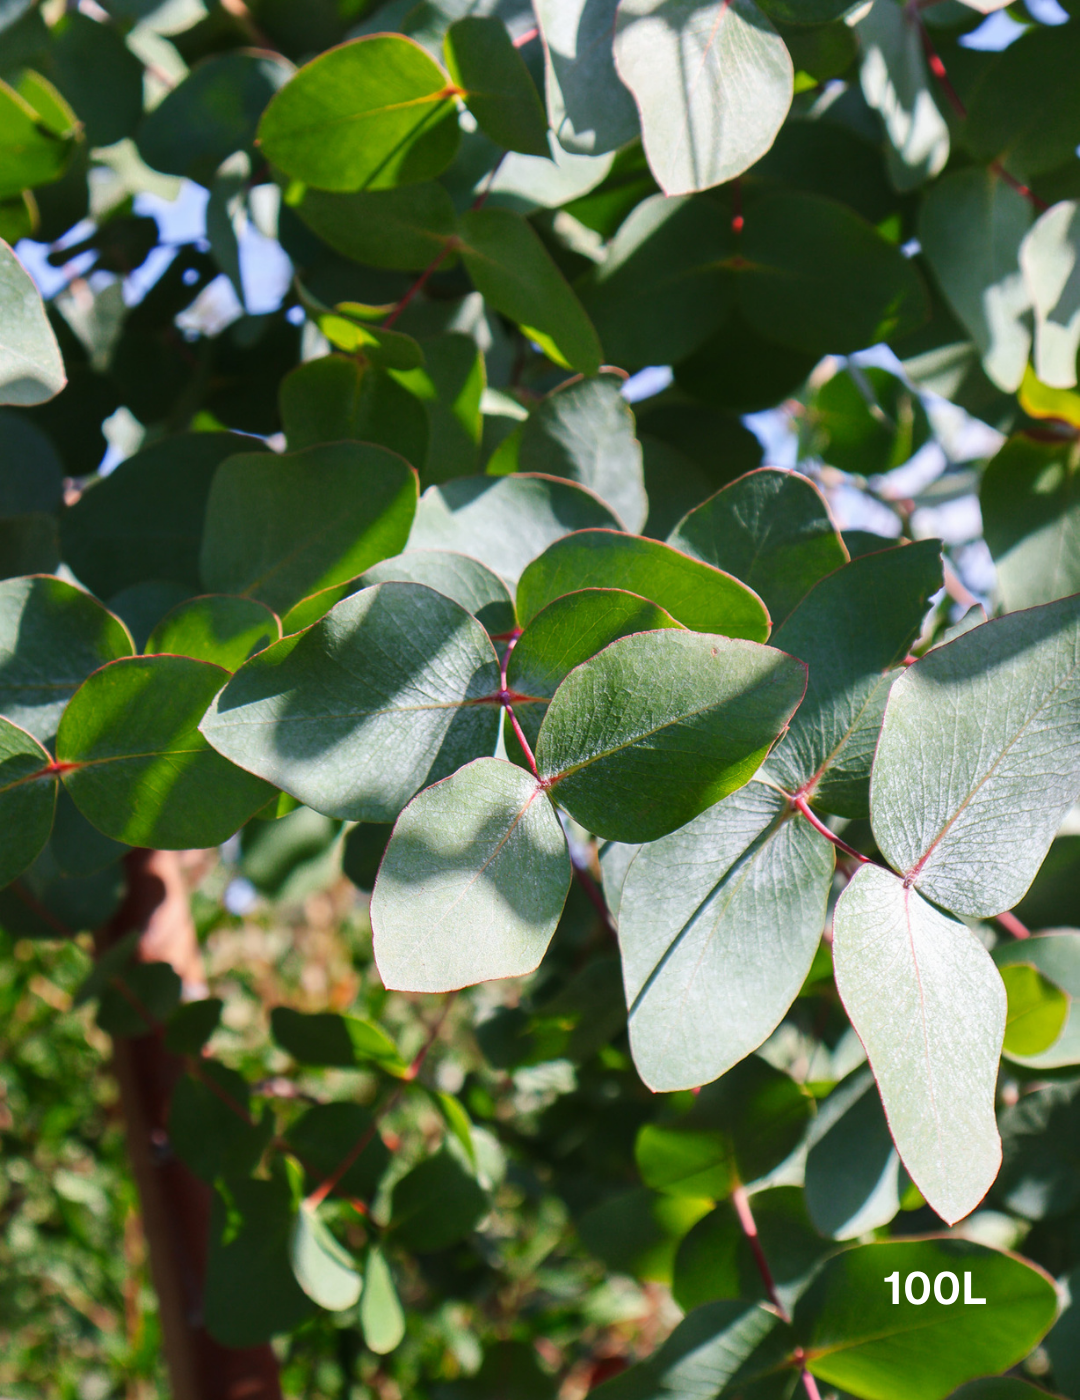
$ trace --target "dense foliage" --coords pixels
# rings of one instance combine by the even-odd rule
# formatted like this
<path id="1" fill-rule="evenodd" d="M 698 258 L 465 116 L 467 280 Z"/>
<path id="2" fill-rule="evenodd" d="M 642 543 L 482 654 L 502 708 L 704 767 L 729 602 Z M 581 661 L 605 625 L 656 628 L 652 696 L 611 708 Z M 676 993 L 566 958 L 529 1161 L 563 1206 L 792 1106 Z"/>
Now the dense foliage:
<path id="1" fill-rule="evenodd" d="M 1072 491 L 1080 459 L 1080 18 L 1050 2 L 985 18 L 994 0 L 420 0 L 12 0 L 0 6 L 0 1118 L 6 1169 L 0 1204 L 0 1383 L 11 1396 L 426 1396 L 439 1400 L 789 1400 L 1017 1400 L 1047 1392 L 1080 1397 L 1080 1143 L 1080 510 Z"/>

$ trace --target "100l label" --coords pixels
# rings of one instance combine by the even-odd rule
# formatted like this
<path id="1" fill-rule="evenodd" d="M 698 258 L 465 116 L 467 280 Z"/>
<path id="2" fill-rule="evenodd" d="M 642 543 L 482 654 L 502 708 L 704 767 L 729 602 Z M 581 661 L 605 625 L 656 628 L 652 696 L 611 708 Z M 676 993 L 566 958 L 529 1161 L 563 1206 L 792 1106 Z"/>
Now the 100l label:
<path id="1" fill-rule="evenodd" d="M 904 1284 L 904 1295 L 908 1302 L 917 1305 L 925 1303 L 930 1296 L 931 1286 L 928 1275 L 921 1271 L 914 1271 L 907 1274 Z M 933 1295 L 940 1304 L 950 1305 L 959 1300 L 960 1284 L 956 1275 L 948 1270 L 937 1274 L 933 1284 Z M 987 1299 L 972 1297 L 971 1272 L 964 1272 L 963 1303 L 967 1305 L 984 1305 Z M 892 1303 L 897 1306 L 900 1301 L 900 1271 L 895 1271 L 883 1280 L 892 1287 Z"/>

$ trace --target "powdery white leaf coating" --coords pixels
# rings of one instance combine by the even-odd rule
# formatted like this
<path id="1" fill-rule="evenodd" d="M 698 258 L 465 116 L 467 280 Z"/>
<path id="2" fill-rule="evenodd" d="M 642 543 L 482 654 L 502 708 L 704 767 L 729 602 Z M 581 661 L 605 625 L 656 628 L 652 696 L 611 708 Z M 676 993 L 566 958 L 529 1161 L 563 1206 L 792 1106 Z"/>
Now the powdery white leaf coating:
<path id="1" fill-rule="evenodd" d="M 880 113 L 890 145 L 887 152 L 890 177 L 898 190 L 912 189 L 940 173 L 948 160 L 950 144 L 948 128 L 933 98 L 918 28 L 909 21 L 897 0 L 877 0 L 856 26 L 863 52 L 860 80 L 866 103 Z"/>
<path id="2" fill-rule="evenodd" d="M 561 146 L 567 151 L 593 156 L 622 147 L 638 135 L 639 124 L 633 98 L 619 77 L 614 65 L 612 43 L 619 0 L 535 0 L 534 7 L 544 46 L 546 98 L 550 124 Z"/>
<path id="3" fill-rule="evenodd" d="M 879 848 L 894 868 L 904 873 L 929 899 L 960 915 L 988 918 L 1015 905 L 1029 887 L 1064 815 L 1080 793 L 1080 595 L 990 621 L 930 652 L 898 679 L 890 694 L 871 778 L 871 820 Z"/>
<path id="4" fill-rule="evenodd" d="M 472 703 L 498 689 L 499 669 L 495 653 L 481 625 L 454 601 L 419 584 L 386 582 L 342 600 L 308 631 L 267 649 L 243 666 L 211 705 L 200 727 L 217 751 L 327 815 L 363 821 L 390 822 L 419 788 L 496 746 L 498 730 L 497 706 Z"/>
<path id="5" fill-rule="evenodd" d="M 978 348 L 986 374 L 1001 389 L 1011 394 L 1020 386 L 1032 343 L 1027 319 L 1032 301 L 1018 264 L 1019 247 L 1031 223 L 1031 205 L 988 167 L 974 166 L 945 175 L 927 191 L 920 216 L 919 237 L 923 251 L 948 302 Z"/>
<path id="6" fill-rule="evenodd" d="M 1006 997 L 1001 979 L 984 947 L 966 926 L 938 911 L 890 871 L 864 864 L 841 896 L 835 912 L 833 954 L 837 988 L 853 1025 L 865 1047 L 883 1102 L 890 1130 L 905 1167 L 929 1204 L 951 1225 L 971 1212 L 989 1189 L 1001 1164 L 1001 1148 L 994 1108 L 997 1069 L 1005 1027 Z"/>
<path id="7" fill-rule="evenodd" d="M 623 0 L 618 9 L 614 53 L 618 75 L 634 95 L 640 114 L 645 152 L 652 171 L 666 195 L 686 194 L 721 184 L 744 172 L 770 149 L 792 103 L 794 72 L 788 48 L 753 0 L 717 0 L 702 5 L 698 0 Z"/>
<path id="8" fill-rule="evenodd" d="M 714 1080 L 760 1045 L 777 1026 L 804 982 L 819 941 L 834 864 L 832 846 L 801 817 L 789 817 L 786 798 L 771 787 L 752 782 L 671 835 L 642 848 L 629 867 L 621 892 L 619 931 L 632 1051 L 640 1076 L 655 1091 L 681 1090 Z"/>
<path id="9" fill-rule="evenodd" d="M 533 776 L 502 760 L 481 758 L 419 794 L 400 815 L 384 857 L 372 897 L 371 913 L 376 961 L 385 986 L 397 990 L 438 993 L 496 978 L 525 975 L 537 968 L 557 925 L 569 886 L 571 870 L 565 837 L 552 805 Z"/>
<path id="10" fill-rule="evenodd" d="M 67 382 L 59 346 L 47 318 L 41 297 L 33 281 L 9 246 L 0 239 L 0 403 L 27 407 L 45 402 L 59 393 Z"/>
<path id="11" fill-rule="evenodd" d="M 1020 248 L 1020 264 L 1035 313 L 1035 340 L 1034 367 L 1038 379 L 1054 388 L 1071 388 L 1077 384 L 1076 362 L 1080 341 L 1080 202 L 1073 200 L 1058 203 L 1044 212 L 1024 238 Z"/>

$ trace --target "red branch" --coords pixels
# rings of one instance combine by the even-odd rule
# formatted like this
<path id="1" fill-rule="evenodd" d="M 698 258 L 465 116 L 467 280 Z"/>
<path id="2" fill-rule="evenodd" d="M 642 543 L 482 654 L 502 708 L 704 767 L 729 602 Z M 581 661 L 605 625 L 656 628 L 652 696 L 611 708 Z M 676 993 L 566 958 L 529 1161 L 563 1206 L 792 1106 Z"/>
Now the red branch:
<path id="1" fill-rule="evenodd" d="M 790 1322 L 790 1318 L 786 1310 L 780 1302 L 772 1275 L 760 1241 L 756 1224 L 745 1187 L 740 1184 L 732 1193 L 732 1202 L 756 1263 L 770 1301 L 783 1321 Z"/>
<path id="2" fill-rule="evenodd" d="M 856 850 L 845 842 L 836 834 L 829 829 L 812 811 L 804 795 L 800 793 L 789 799 L 791 803 L 817 831 L 838 848 L 861 863 L 866 864 L 872 863 L 869 858 Z"/>
<path id="3" fill-rule="evenodd" d="M 905 8 L 905 14 L 918 33 L 928 67 L 939 85 L 946 100 L 959 120 L 965 120 L 968 114 L 966 107 L 952 83 L 940 55 L 935 50 L 920 11 L 920 6 L 917 2 L 908 4 Z M 1015 191 L 1041 212 L 1049 208 L 1048 204 L 1004 168 L 1000 160 L 990 162 L 990 169 Z"/>
<path id="4" fill-rule="evenodd" d="M 1020 939 L 1026 939 L 1030 937 L 1030 930 L 1010 911 L 1005 911 L 995 916 L 995 921 L 1015 938 Z"/>

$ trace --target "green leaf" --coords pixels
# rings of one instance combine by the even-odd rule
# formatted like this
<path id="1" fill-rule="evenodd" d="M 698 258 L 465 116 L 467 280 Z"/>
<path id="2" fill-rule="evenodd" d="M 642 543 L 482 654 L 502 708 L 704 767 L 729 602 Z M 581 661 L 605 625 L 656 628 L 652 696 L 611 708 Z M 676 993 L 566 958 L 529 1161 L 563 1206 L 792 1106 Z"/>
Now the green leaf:
<path id="1" fill-rule="evenodd" d="M 385 582 L 410 582 L 422 584 L 450 598 L 475 617 L 490 634 L 508 633 L 515 627 L 514 604 L 502 580 L 481 562 L 465 555 L 446 551 L 413 549 L 408 553 L 382 561 L 366 571 L 361 580 L 363 587 Z"/>
<path id="2" fill-rule="evenodd" d="M 1076 269 L 1080 244 L 1080 205 L 1075 200 L 1060 202 L 1044 212 L 1024 238 L 1020 248 L 1019 259 L 1035 313 L 1034 370 L 1040 382 L 1055 388 L 1071 388 L 1077 384 L 1077 355 L 1080 348 L 1080 301 Z"/>
<path id="3" fill-rule="evenodd" d="M 514 702 L 514 711 L 530 744 L 534 748 L 549 701 L 569 672 L 618 638 L 640 632 L 681 626 L 665 610 L 635 594 L 612 589 L 585 589 L 557 598 L 528 623 L 510 654 L 506 675 L 508 690 L 531 699 Z M 520 749 L 508 720 L 505 726 L 507 751 L 516 761 Z"/>
<path id="4" fill-rule="evenodd" d="M 537 0 L 534 9 L 544 43 L 547 110 L 557 139 L 566 151 L 595 156 L 625 146 L 639 134 L 639 120 L 633 98 L 616 71 L 610 37 L 614 31 L 617 0 Z"/>
<path id="5" fill-rule="evenodd" d="M 368 891 L 373 890 L 379 867 L 392 831 L 392 823 L 367 823 L 361 822 L 350 831 L 344 843 L 342 861 L 343 874 L 359 888 Z"/>
<path id="6" fill-rule="evenodd" d="M 629 1273 L 644 1281 L 670 1283 L 678 1241 L 710 1208 L 710 1201 L 689 1197 L 661 1196 L 642 1188 L 618 1193 L 583 1213 L 578 1223 L 578 1232 L 585 1248 L 617 1273 Z"/>
<path id="7" fill-rule="evenodd" d="M 200 592 L 199 555 L 210 485 L 219 464 L 234 454 L 265 451 L 256 439 L 228 432 L 182 433 L 157 442 L 119 464 L 113 472 L 93 484 L 61 517 L 61 540 L 64 558 L 81 581 L 105 599 L 146 580 L 173 580 Z"/>
<path id="8" fill-rule="evenodd" d="M 181 978 L 170 965 L 162 962 L 136 963 L 132 962 L 114 978 L 102 992 L 96 1018 L 98 1028 L 114 1038 L 144 1036 L 153 1032 L 173 1014 L 179 1004 L 182 990 Z"/>
<path id="9" fill-rule="evenodd" d="M 409 1068 L 391 1038 L 377 1025 L 361 1018 L 333 1013 L 303 1013 L 280 1005 L 271 1011 L 271 1031 L 276 1042 L 299 1062 L 305 1064 L 352 1068 L 371 1062 L 399 1078 Z"/>
<path id="10" fill-rule="evenodd" d="M 809 664 L 808 691 L 784 739 L 768 759 L 768 776 L 791 794 L 802 789 L 822 809 L 853 817 L 867 816 L 870 772 L 889 690 L 901 673 L 896 670 L 918 633 L 932 595 L 941 585 L 940 544 L 929 540 L 861 556 L 819 582 L 773 636 L 772 644 Z"/>
<path id="11" fill-rule="evenodd" d="M 909 23 L 901 6 L 893 0 L 876 0 L 855 26 L 862 54 L 860 74 L 862 92 L 868 105 L 879 114 L 887 136 L 886 158 L 890 178 L 897 191 L 912 190 L 942 172 L 950 153 L 949 129 L 934 99 L 940 94 L 932 88 L 919 30 Z"/>
<path id="12" fill-rule="evenodd" d="M 680 1244 L 675 1263 L 673 1295 L 684 1311 L 721 1299 L 768 1301 L 758 1267 L 736 1211 L 726 1201 L 696 1224 Z M 789 1310 L 808 1282 L 814 1268 L 831 1246 L 813 1230 L 800 1189 L 787 1185 L 755 1193 L 751 1202 L 758 1234 L 780 1300 Z"/>
<path id="13" fill-rule="evenodd" d="M 527 337 L 535 341 L 553 362 L 591 376 L 599 370 L 602 354 L 600 344 L 589 316 L 532 227 L 522 218 L 506 209 L 472 209 L 460 218 L 461 258 L 474 284 L 490 306 L 518 324 Z"/>
<path id="14" fill-rule="evenodd" d="M 417 272 L 427 267 L 455 236 L 456 216 L 450 196 L 441 184 L 430 181 L 392 189 L 362 190 L 340 195 L 308 187 L 297 202 L 288 201 L 306 225 L 327 245 L 344 256 L 370 266 Z"/>
<path id="15" fill-rule="evenodd" d="M 546 114 L 524 61 L 514 45 L 504 22 L 493 16 L 468 15 L 450 26 L 443 44 L 447 67 L 481 129 L 498 145 L 513 151 L 549 158 Z"/>
<path id="16" fill-rule="evenodd" d="M 782 1368 L 790 1330 L 775 1314 L 754 1303 L 724 1300 L 704 1305 L 685 1317 L 657 1351 L 607 1382 L 594 1392 L 598 1400 L 698 1400 L 702 1397 L 745 1397 L 749 1400 L 787 1400 L 795 1375 Z"/>
<path id="17" fill-rule="evenodd" d="M 298 1285 L 290 1262 L 289 1245 L 293 1222 L 292 1199 L 288 1184 L 280 1174 L 268 1180 L 241 1180 L 230 1183 L 227 1203 L 215 1193 L 211 1214 L 210 1243 L 204 1295 L 204 1309 L 207 1332 L 225 1347 L 244 1348 L 262 1345 L 277 1333 L 291 1331 L 314 1311 L 314 1305 Z"/>
<path id="18" fill-rule="evenodd" d="M 212 749 L 197 729 L 207 707 L 228 677 L 228 671 L 206 662 L 177 656 L 129 657 L 102 667 L 84 682 L 67 706 L 57 733 L 57 760 L 72 767 L 64 771 L 64 782 L 82 813 L 105 834 L 132 845 L 179 849 L 214 846 L 228 838 L 271 798 L 274 790 L 266 783 L 228 762 Z"/>
<path id="19" fill-rule="evenodd" d="M 1080 933 L 1062 931 L 998 945 L 991 956 L 1002 971 L 1014 963 L 1033 965 L 1042 976 L 1067 994 L 1070 1002 L 1068 1018 L 1059 1037 L 1049 1049 L 1026 1057 L 1010 1051 L 1010 1058 L 1015 1058 L 1032 1068 L 1051 1068 L 1080 1063 L 1080 1013 L 1075 1004 L 1080 995 Z"/>
<path id="20" fill-rule="evenodd" d="M 64 366 L 55 336 L 49 324 L 40 295 L 33 281 L 9 246 L 0 239 L 0 356 L 0 403 L 27 406 L 43 403 L 58 394 L 67 383 Z"/>
<path id="21" fill-rule="evenodd" d="M 25 68 L 14 85 L 0 81 L 0 198 L 9 198 L 28 188 L 45 185 L 59 180 L 67 168 L 74 152 L 77 123 L 75 115 L 53 87 L 37 74 Z M 31 399 L 26 402 L 38 402 L 42 399 Z"/>
<path id="22" fill-rule="evenodd" d="M 254 597 L 280 613 L 319 589 L 357 576 L 370 566 L 404 548 L 416 509 L 417 477 L 407 463 L 387 450 L 370 444 L 345 442 L 318 446 L 268 458 L 261 454 L 241 454 L 223 463 L 214 478 L 209 497 L 201 556 L 202 575 L 210 591 Z"/>
<path id="23" fill-rule="evenodd" d="M 335 348 L 363 358 L 367 363 L 388 370 L 406 371 L 418 369 L 424 362 L 423 352 L 418 342 L 411 337 L 399 332 L 368 324 L 362 314 L 367 308 L 359 304 L 345 302 L 315 316 L 316 326 Z"/>
<path id="24" fill-rule="evenodd" d="M 587 588 L 618 588 L 651 599 L 684 626 L 700 632 L 764 642 L 770 633 L 769 616 L 755 592 L 728 574 L 660 542 L 609 530 L 580 530 L 554 543 L 524 570 L 517 589 L 518 618 L 525 626 L 554 599 Z"/>
<path id="25" fill-rule="evenodd" d="M 918 329 L 928 314 L 927 294 L 917 270 L 894 246 L 846 205 L 817 195 L 788 190 L 747 195 L 740 234 L 731 230 L 732 208 L 727 193 L 679 200 L 653 196 L 638 205 L 619 229 L 602 264 L 579 284 L 586 309 L 592 316 L 610 361 L 627 367 L 678 362 L 707 341 L 736 307 L 755 334 L 782 346 L 813 355 L 847 352 Z"/>
<path id="26" fill-rule="evenodd" d="M 575 530 L 590 528 L 619 529 L 619 523 L 608 507 L 591 492 L 567 481 L 523 474 L 504 477 L 477 476 L 429 488 L 420 500 L 408 545 L 409 550 L 455 551 L 478 559 L 513 587 L 530 561 L 542 553 L 550 544 Z"/>
<path id="27" fill-rule="evenodd" d="M 867 1052 L 902 1162 L 928 1203 L 951 1225 L 974 1209 L 993 1182 L 1001 1162 L 1001 1146 L 994 1114 L 994 1095 L 1006 1013 L 1004 987 L 986 951 L 970 929 L 936 910 L 903 880 L 878 866 L 863 865 L 842 894 L 835 913 L 833 953 L 837 986 L 849 1017 Z"/>
<path id="28" fill-rule="evenodd" d="M 796 473 L 766 468 L 745 475 L 687 514 L 668 537 L 668 544 L 745 582 L 764 600 L 775 625 L 779 625 L 816 582 L 847 562 L 847 554 L 823 497 L 812 483 Z"/>
<path id="29" fill-rule="evenodd" d="M 270 103 L 259 124 L 259 143 L 266 159 L 293 178 L 322 189 L 340 192 L 387 188 L 431 179 L 446 167 L 457 153 L 459 134 L 453 84 L 439 65 L 413 41 L 396 34 L 377 34 L 332 48 L 305 65 Z"/>
<path id="30" fill-rule="evenodd" d="M 1063 26 L 1057 33 L 1039 26 L 1028 31 L 984 69 L 969 97 L 967 117 L 960 134 L 966 149 L 979 160 L 1001 159 L 1009 170 L 1026 179 L 1055 169 L 1073 157 L 1080 140 L 1080 97 L 1070 79 L 1080 55 L 1080 25 Z"/>
<path id="31" fill-rule="evenodd" d="M 525 422 L 518 452 L 518 467 L 521 471 L 571 479 L 591 489 L 612 508 L 628 529 L 636 533 L 644 527 L 649 507 L 643 476 L 641 447 L 634 435 L 634 416 L 620 394 L 620 382 L 612 375 L 573 381 L 544 398 Z"/>
<path id="32" fill-rule="evenodd" d="M 487 980 L 528 974 L 539 965 L 561 915 L 572 873 L 565 838 L 555 812 L 535 778 L 503 760 L 481 757 L 414 798 L 398 819 L 379 871 L 371 904 L 376 960 L 384 985 L 395 990 L 446 991 Z"/>
<path id="33" fill-rule="evenodd" d="M 291 900 L 304 897 L 315 887 L 324 887 L 323 875 L 332 881 L 337 875 L 340 863 L 339 822 L 316 813 L 280 793 L 278 798 L 258 813 L 259 825 L 249 825 L 241 835 L 240 874 L 252 884 L 258 892 L 272 899 Z"/>
<path id="34" fill-rule="evenodd" d="M 627 870 L 619 907 L 619 931 L 633 1055 L 639 1074 L 654 1091 L 687 1088 L 718 1078 L 771 1035 L 803 985 L 820 939 L 834 864 L 831 845 L 800 816 L 793 817 L 784 796 L 753 781 L 668 837 L 642 848 Z"/>
<path id="35" fill-rule="evenodd" d="M 361 1296 L 363 1281 L 351 1256 L 332 1234 L 326 1224 L 319 1219 L 315 1209 L 304 1201 L 294 1217 L 289 1244 L 290 1259 L 295 1277 L 306 1295 L 321 1307 L 331 1311 L 341 1311 L 353 1307 Z"/>
<path id="36" fill-rule="evenodd" d="M 596 835 L 623 842 L 652 841 L 674 830 L 748 781 L 790 718 L 805 688 L 805 667 L 785 654 L 750 642 L 682 631 L 658 631 L 622 638 L 572 672 L 556 692 L 540 730 L 536 755 L 540 776 L 572 817 Z M 638 683 L 644 673 L 664 676 L 664 686 L 653 692 Z"/>
<path id="37" fill-rule="evenodd" d="M 405 1336 L 405 1316 L 400 1303 L 389 1266 L 381 1249 L 373 1244 L 369 1248 L 364 1272 L 363 1293 L 360 1310 L 360 1322 L 366 1347 L 377 1355 L 386 1355 L 394 1351 Z"/>
<path id="38" fill-rule="evenodd" d="M 372 822 L 392 821 L 416 791 L 496 746 L 499 720 L 496 706 L 474 702 L 498 692 L 499 668 L 492 645 L 479 623 L 454 602 L 414 583 L 383 583 L 346 598 L 302 636 L 287 638 L 246 662 L 209 709 L 202 730 L 221 753 L 327 815 Z"/>
<path id="39" fill-rule="evenodd" d="M 44 743 L 52 741 L 68 701 L 89 674 L 105 663 L 132 654 L 131 638 L 121 623 L 88 593 L 49 575 L 0 581 L 0 713 Z"/>
<path id="40" fill-rule="evenodd" d="M 12 409 L 0 409 L 0 517 L 10 517 L 37 512 L 50 513 L 56 512 L 62 502 L 64 469 L 61 459 L 49 437 L 26 416 Z"/>
<path id="41" fill-rule="evenodd" d="M 666 195 L 679 195 L 725 183 L 748 169 L 770 148 L 792 103 L 794 71 L 788 49 L 753 0 L 712 0 L 704 5 L 690 0 L 622 0 L 616 15 L 614 55 L 619 77 L 633 93 L 641 116 L 643 145 L 652 171 Z"/>
<path id="42" fill-rule="evenodd" d="M 490 1207 L 488 1195 L 473 1176 L 469 1174 L 452 1153 L 445 1148 L 423 1160 L 395 1184 L 392 1194 L 390 1226 L 391 1235 L 406 1248 L 421 1253 L 443 1249 L 467 1236 Z"/>
<path id="43" fill-rule="evenodd" d="M 1046 1397 L 1048 1391 L 1027 1381 L 1014 1377 L 977 1379 L 954 1393 L 952 1400 L 1037 1400 L 1040 1395 Z"/>
<path id="44" fill-rule="evenodd" d="M 53 826 L 57 792 L 57 777 L 47 772 L 52 759 L 48 752 L 30 733 L 0 718 L 0 828 L 6 833 L 0 852 L 0 888 L 8 885 L 36 860 L 49 839 Z"/>
<path id="45" fill-rule="evenodd" d="M 225 595 L 210 595 L 192 599 L 173 609 L 155 627 L 144 649 L 146 654 L 168 653 L 204 660 L 234 671 L 252 654 L 281 638 L 281 627 L 277 617 L 264 605 L 251 599 Z"/>
<path id="46" fill-rule="evenodd" d="M 690 355 L 674 367 L 675 381 L 688 394 L 710 407 L 734 409 L 740 412 L 751 412 L 773 407 L 784 399 L 796 394 L 817 362 L 818 355 L 788 348 L 755 332 L 738 309 L 733 309 L 716 331 Z"/>
<path id="47" fill-rule="evenodd" d="M 928 654 L 901 676 L 890 695 L 876 755 L 871 792 L 871 820 L 880 850 L 911 886 L 956 914 L 985 918 L 1012 907 L 1028 888 L 1061 820 L 1080 790 L 1080 743 L 1074 737 L 1080 711 L 1080 599 L 1072 598 L 987 622 Z M 1039 772 L 1039 805 L 1033 808 L 1027 799 L 1032 771 Z"/>
<path id="48" fill-rule="evenodd" d="M 933 436 L 928 416 L 919 396 L 898 376 L 872 366 L 839 372 L 826 382 L 812 399 L 809 416 L 815 453 L 842 470 L 867 476 L 888 471 L 908 461 Z"/>
<path id="49" fill-rule="evenodd" d="M 1078 456 L 1075 440 L 1042 439 L 1021 432 L 1009 438 L 987 466 L 979 491 L 986 542 L 997 566 L 997 586 L 1007 611 L 1026 608 L 1080 591 L 1080 501 L 1076 496 Z"/>
<path id="50" fill-rule="evenodd" d="M 1019 250 L 1032 221 L 1030 204 L 991 169 L 975 166 L 951 172 L 934 183 L 923 200 L 917 231 L 923 252 L 948 303 L 975 343 L 987 376 L 999 388 L 1011 394 L 1019 387 L 1027 364 L 1032 339 L 1027 317 L 1032 301 L 1019 267 Z"/>
<path id="51" fill-rule="evenodd" d="M 211 1059 L 199 1057 L 196 1074 L 186 1074 L 176 1085 L 169 1108 L 168 1135 L 171 1147 L 196 1176 L 211 1184 L 221 1176 L 242 1176 L 254 1169 L 273 1131 L 272 1117 L 267 1116 L 262 1123 L 255 1123 L 250 1113 L 250 1098 L 247 1083 L 237 1072 Z"/>
<path id="52" fill-rule="evenodd" d="M 66 14 L 52 32 L 51 55 L 56 81 L 83 124 L 89 147 L 109 146 L 133 133 L 143 111 L 143 65 L 126 45 L 118 27 L 96 21 L 76 11 Z"/>
<path id="53" fill-rule="evenodd" d="M 426 454 L 422 459 L 422 480 L 425 485 L 476 472 L 483 431 L 482 398 L 486 384 L 485 359 L 474 339 L 456 332 L 449 332 L 424 342 L 425 365 L 423 369 L 393 374 L 396 382 L 421 401 L 427 415 L 429 434 Z"/>
<path id="54" fill-rule="evenodd" d="M 825 1098 L 813 1127 L 805 1171 L 805 1202 L 811 1221 L 822 1234 L 838 1240 L 852 1239 L 889 1223 L 900 1210 L 901 1168 L 871 1071 L 864 1065 L 849 1075 Z"/>
<path id="55" fill-rule="evenodd" d="M 252 149 L 260 119 L 270 100 L 288 83 L 293 71 L 291 64 L 265 53 L 235 51 L 207 56 L 141 121 L 135 138 L 143 160 L 155 170 L 188 177 L 209 187 L 219 166 L 233 152 Z"/>
<path id="56" fill-rule="evenodd" d="M 645 1185 L 670 1195 L 714 1199 L 726 1197 L 737 1183 L 730 1142 L 723 1133 L 687 1130 L 678 1126 L 648 1123 L 639 1130 L 635 1146 L 635 1159 Z"/>
<path id="57" fill-rule="evenodd" d="M 1029 1056 L 1041 1054 L 1051 1049 L 1061 1034 L 1069 1014 L 1070 998 L 1059 988 L 1042 976 L 1033 965 L 1011 961 L 1000 969 L 1007 996 L 1007 1008 L 1004 1049 L 1010 1055 Z"/>
<path id="58" fill-rule="evenodd" d="M 425 406 L 386 371 L 334 353 L 301 364 L 284 377 L 279 390 L 281 416 L 291 452 L 323 443 L 338 443 L 348 439 L 378 444 L 404 457 L 410 463 L 424 463 L 428 448 L 429 426 Z"/>
<path id="59" fill-rule="evenodd" d="M 1012 1367 L 1034 1347 L 1054 1319 L 1058 1303 L 1051 1278 L 1021 1259 L 961 1239 L 874 1242 L 854 1247 L 831 1259 L 796 1307 L 793 1331 L 807 1354 L 807 1367 L 815 1376 L 871 1400 L 944 1400 L 959 1383 Z M 905 1280 L 918 1271 L 927 1275 L 931 1293 L 921 1306 L 907 1301 Z M 932 1290 L 942 1272 L 957 1278 L 959 1296 L 953 1305 L 940 1303 Z M 965 1275 L 971 1275 L 971 1297 L 986 1300 L 984 1306 L 964 1306 Z M 883 1280 L 899 1271 L 899 1303 L 892 1304 L 892 1286 Z M 947 1279 L 940 1288 L 947 1297 L 953 1288 Z M 922 1290 L 921 1279 L 912 1284 L 917 1296 Z"/>
<path id="60" fill-rule="evenodd" d="M 356 1197 L 364 1201 L 374 1194 L 390 1160 L 390 1153 L 376 1129 L 371 1111 L 355 1103 L 337 1102 L 312 1106 L 288 1127 L 285 1136 L 289 1148 L 301 1162 L 306 1172 L 308 1189 L 314 1191 L 350 1158 L 350 1164 L 333 1189 L 331 1195 Z M 363 1142 L 365 1144 L 353 1160 L 352 1155 Z"/>
<path id="61" fill-rule="evenodd" d="M 165 1043 L 167 1048 L 177 1055 L 198 1055 L 218 1028 L 224 1004 L 219 997 L 208 997 L 181 1004 L 169 1019 L 165 1032 Z"/>

